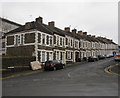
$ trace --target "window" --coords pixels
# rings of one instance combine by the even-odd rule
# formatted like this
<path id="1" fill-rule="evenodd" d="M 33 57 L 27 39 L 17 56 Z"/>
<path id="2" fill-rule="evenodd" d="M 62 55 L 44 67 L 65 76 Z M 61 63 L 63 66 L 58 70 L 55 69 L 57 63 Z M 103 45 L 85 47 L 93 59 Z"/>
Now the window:
<path id="1" fill-rule="evenodd" d="M 71 38 L 71 46 L 73 46 L 73 40 Z"/>
<path id="2" fill-rule="evenodd" d="M 56 36 L 54 34 L 54 44 L 56 44 Z"/>
<path id="3" fill-rule="evenodd" d="M 60 45 L 62 45 L 62 38 L 60 38 Z"/>
<path id="4" fill-rule="evenodd" d="M 16 35 L 15 38 L 16 36 L 16 41 L 15 45 L 20 45 L 20 35 Z"/>
<path id="5" fill-rule="evenodd" d="M 76 40 L 75 42 L 75 47 L 79 46 L 78 45 L 78 42 Z"/>
<path id="6" fill-rule="evenodd" d="M 45 51 L 42 51 L 42 62 L 45 62 Z"/>
<path id="7" fill-rule="evenodd" d="M 50 46 L 52 46 L 52 36 L 50 36 Z"/>
<path id="8" fill-rule="evenodd" d="M 68 51 L 67 54 L 67 59 L 71 59 L 70 51 Z"/>
<path id="9" fill-rule="evenodd" d="M 38 43 L 41 43 L 41 33 L 38 33 Z"/>
<path id="10" fill-rule="evenodd" d="M 25 36 L 25 41 L 24 39 L 25 44 L 34 43 L 35 43 L 35 32 L 31 33 L 26 33 Z"/>
<path id="11" fill-rule="evenodd" d="M 18 46 L 20 43 L 20 35 L 17 36 L 17 40 L 18 44 L 17 42 Z"/>
<path id="12" fill-rule="evenodd" d="M 46 39 L 46 44 L 49 45 L 49 36 L 47 34 Z"/>
<path id="13" fill-rule="evenodd" d="M 63 47 L 64 45 L 64 37 L 63 39 Z"/>
<path id="14" fill-rule="evenodd" d="M 25 44 L 24 43 L 24 36 L 25 35 L 21 34 L 21 45 Z"/>
<path id="15" fill-rule="evenodd" d="M 53 55 L 53 59 L 56 60 L 56 50 Z"/>
<path id="16" fill-rule="evenodd" d="M 42 34 L 42 44 L 45 44 L 45 34 Z"/>
<path id="17" fill-rule="evenodd" d="M 66 59 L 70 60 L 73 56 L 73 52 L 67 51 L 66 54 Z"/>
<path id="18" fill-rule="evenodd" d="M 84 47 L 84 41 L 83 43 L 83 49 Z"/>
<path id="19" fill-rule="evenodd" d="M 67 58 L 67 50 L 66 52 L 66 60 Z"/>
<path id="20" fill-rule="evenodd" d="M 66 45 L 68 45 L 68 38 L 66 38 Z"/>
<path id="21" fill-rule="evenodd" d="M 57 60 L 59 60 L 59 51 L 57 51 Z"/>
<path id="22" fill-rule="evenodd" d="M 59 36 L 57 36 L 57 45 L 59 45 Z"/>
<path id="23" fill-rule="evenodd" d="M 79 49 L 81 46 L 81 42 L 79 40 Z"/>
<path id="24" fill-rule="evenodd" d="M 71 52 L 71 60 L 73 57 L 73 52 Z"/>
<path id="25" fill-rule="evenodd" d="M 62 60 L 62 52 L 60 52 L 60 60 Z"/>
<path id="26" fill-rule="evenodd" d="M 48 62 L 49 59 L 49 52 L 46 52 L 46 56 Z"/>
<path id="27" fill-rule="evenodd" d="M 70 37 L 68 40 L 68 45 L 70 48 Z"/>
<path id="28" fill-rule="evenodd" d="M 20 35 L 15 35 L 15 45 L 23 45 L 24 43 L 24 34 L 18 34 Z"/>
<path id="29" fill-rule="evenodd" d="M 53 52 L 49 52 L 49 60 L 53 60 Z"/>

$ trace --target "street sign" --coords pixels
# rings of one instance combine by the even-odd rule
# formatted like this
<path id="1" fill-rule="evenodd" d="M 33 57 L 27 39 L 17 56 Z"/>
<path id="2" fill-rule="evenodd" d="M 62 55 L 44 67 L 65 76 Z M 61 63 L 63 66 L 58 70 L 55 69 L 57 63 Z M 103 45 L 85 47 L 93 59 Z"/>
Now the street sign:
<path id="1" fill-rule="evenodd" d="M 113 51 L 113 55 L 116 55 L 116 51 Z"/>

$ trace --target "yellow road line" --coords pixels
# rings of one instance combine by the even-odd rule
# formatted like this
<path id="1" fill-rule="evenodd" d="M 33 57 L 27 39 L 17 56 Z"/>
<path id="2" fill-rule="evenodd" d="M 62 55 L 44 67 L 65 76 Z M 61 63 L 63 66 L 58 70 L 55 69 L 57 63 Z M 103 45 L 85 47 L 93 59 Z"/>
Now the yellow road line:
<path id="1" fill-rule="evenodd" d="M 0 78 L 0 79 L 4 80 L 5 79 L 16 78 L 16 77 L 25 76 L 33 74 L 35 74 L 43 72 L 43 70 L 38 71 L 40 72 L 32 72 L 19 74 L 14 75 L 3 78 Z"/>
<path id="2" fill-rule="evenodd" d="M 0 71 L 11 70 L 9 69 L 0 69 Z"/>
<path id="3" fill-rule="evenodd" d="M 114 66 L 111 65 L 104 69 L 105 72 L 109 74 L 120 75 L 120 74 L 118 74 L 114 72 L 110 71 L 112 70 L 110 69 L 116 66 L 117 66 L 117 64 Z"/>

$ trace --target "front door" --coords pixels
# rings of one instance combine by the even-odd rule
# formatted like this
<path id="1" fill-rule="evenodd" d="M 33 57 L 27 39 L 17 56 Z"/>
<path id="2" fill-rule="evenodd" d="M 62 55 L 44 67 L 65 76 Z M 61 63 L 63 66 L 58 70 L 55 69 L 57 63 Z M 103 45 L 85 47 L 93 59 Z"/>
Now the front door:
<path id="1" fill-rule="evenodd" d="M 79 56 L 79 52 L 75 52 L 75 58 L 76 62 L 78 62 Z"/>
<path id="2" fill-rule="evenodd" d="M 47 62 L 49 59 L 49 52 L 47 52 Z"/>

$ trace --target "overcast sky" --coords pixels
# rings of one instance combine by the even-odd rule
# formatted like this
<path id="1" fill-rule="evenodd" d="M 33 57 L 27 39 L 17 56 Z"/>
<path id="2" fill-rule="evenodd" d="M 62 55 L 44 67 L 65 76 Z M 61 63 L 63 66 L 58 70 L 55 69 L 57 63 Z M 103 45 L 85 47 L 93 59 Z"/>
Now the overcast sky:
<path id="1" fill-rule="evenodd" d="M 46 1 L 48 2 L 2 2 L 2 12 L 1 16 L 5 18 L 9 19 L 13 21 L 21 24 L 25 24 L 25 22 L 28 22 L 36 20 L 34 19 L 40 16 L 43 17 L 43 21 L 46 25 L 49 21 L 55 21 L 55 26 L 60 28 L 63 29 L 66 27 L 71 26 L 71 29 L 77 28 L 75 29 L 80 30 L 88 32 L 88 34 L 99 36 L 107 37 L 108 38 L 113 39 L 114 42 L 118 43 L 118 3 L 113 1 L 114 2 L 97 2 L 93 1 L 89 2 L 73 2 L 75 1 L 70 2 L 66 1 L 68 2 L 61 1 L 63 2 L 52 2 Z"/>

